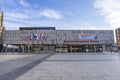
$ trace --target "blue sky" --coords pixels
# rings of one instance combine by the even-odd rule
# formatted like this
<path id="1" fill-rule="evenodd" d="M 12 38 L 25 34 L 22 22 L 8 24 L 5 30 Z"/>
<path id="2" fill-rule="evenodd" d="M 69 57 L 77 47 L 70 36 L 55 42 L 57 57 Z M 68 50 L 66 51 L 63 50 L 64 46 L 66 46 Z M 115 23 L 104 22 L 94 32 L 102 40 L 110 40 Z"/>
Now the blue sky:
<path id="1" fill-rule="evenodd" d="M 118 0 L 2 0 L 1 6 L 4 13 L 4 24 L 7 30 L 8 29 L 12 30 L 17 29 L 19 29 L 19 27 L 55 27 L 58 29 L 66 29 L 70 30 L 75 29 L 73 30 L 82 29 L 104 29 L 110 29 L 112 30 L 118 27 L 120 27 L 119 25 L 120 23 L 120 1 Z"/>

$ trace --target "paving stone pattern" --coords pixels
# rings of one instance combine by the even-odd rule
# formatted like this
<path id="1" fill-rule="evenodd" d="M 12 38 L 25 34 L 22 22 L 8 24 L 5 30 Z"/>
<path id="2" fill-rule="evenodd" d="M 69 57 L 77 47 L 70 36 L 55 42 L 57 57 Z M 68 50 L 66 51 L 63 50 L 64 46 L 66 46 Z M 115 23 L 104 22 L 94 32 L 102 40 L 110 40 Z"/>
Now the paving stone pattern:
<path id="1" fill-rule="evenodd" d="M 29 57 L 25 57 L 26 55 L 17 55 L 17 56 L 23 56 L 23 57 L 19 58 L 18 57 L 15 59 L 16 55 L 6 55 L 7 57 L 5 57 L 5 55 L 4 56 L 5 58 L 8 58 L 8 59 L 5 59 L 5 61 L 2 61 L 0 62 L 0 80 L 13 80 L 19 76 L 21 76 L 24 73 L 31 69 L 37 65 L 41 62 L 44 61 L 46 58 L 49 57 L 51 54 L 37 54 L 36 56 L 35 54 L 30 55 L 29 53 L 27 56 Z M 12 58 L 10 58 L 8 56 L 13 56 L 13 59 Z M 3 55 L 0 55 L 0 56 L 3 56 Z M 3 59 L 2 59 L 3 60 Z M 9 60 L 8 60 L 9 59 Z"/>
<path id="2" fill-rule="evenodd" d="M 94 53 L 83 53 L 85 54 L 79 53 L 66 53 L 60 54 L 62 53 L 57 53 L 50 57 L 46 60 L 35 67 L 17 78 L 15 79 L 18 80 L 120 80 L 120 55 L 112 54 Z"/>

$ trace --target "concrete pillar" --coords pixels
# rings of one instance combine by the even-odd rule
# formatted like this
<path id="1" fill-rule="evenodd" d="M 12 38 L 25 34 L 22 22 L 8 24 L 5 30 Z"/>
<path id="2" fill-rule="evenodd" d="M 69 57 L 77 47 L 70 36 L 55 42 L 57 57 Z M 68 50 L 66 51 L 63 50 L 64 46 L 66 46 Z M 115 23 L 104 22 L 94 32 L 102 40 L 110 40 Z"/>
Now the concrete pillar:
<path id="1" fill-rule="evenodd" d="M 7 49 L 8 45 L 6 45 L 5 53 L 6 51 L 7 53 Z"/>
<path id="2" fill-rule="evenodd" d="M 30 50 L 30 45 L 28 43 L 27 48 L 28 46 L 28 51 L 27 51 L 29 54 Z"/>
<path id="3" fill-rule="evenodd" d="M 96 45 L 94 45 L 94 52 L 96 52 Z"/>
<path id="4" fill-rule="evenodd" d="M 46 51 L 48 51 L 48 46 L 44 46 L 46 47 Z"/>
<path id="5" fill-rule="evenodd" d="M 71 44 L 70 48 L 71 54 L 72 52 L 72 46 Z"/>
<path id="6" fill-rule="evenodd" d="M 105 51 L 105 45 L 102 45 L 102 51 Z"/>
<path id="7" fill-rule="evenodd" d="M 22 46 L 22 51 L 24 54 L 24 46 Z"/>

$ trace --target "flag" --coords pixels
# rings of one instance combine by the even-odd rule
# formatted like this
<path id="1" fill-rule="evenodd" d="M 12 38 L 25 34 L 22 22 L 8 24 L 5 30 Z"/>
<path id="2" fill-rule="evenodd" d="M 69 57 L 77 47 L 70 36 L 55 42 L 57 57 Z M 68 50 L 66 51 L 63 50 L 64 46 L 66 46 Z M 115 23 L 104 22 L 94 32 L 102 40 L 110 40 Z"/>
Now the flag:
<path id="1" fill-rule="evenodd" d="M 27 35 L 27 40 L 32 40 L 32 35 L 30 34 Z"/>
<path id="2" fill-rule="evenodd" d="M 37 40 L 38 39 L 38 35 L 33 33 L 32 36 L 32 40 Z"/>
<path id="3" fill-rule="evenodd" d="M 39 40 L 43 40 L 43 34 L 39 34 Z"/>

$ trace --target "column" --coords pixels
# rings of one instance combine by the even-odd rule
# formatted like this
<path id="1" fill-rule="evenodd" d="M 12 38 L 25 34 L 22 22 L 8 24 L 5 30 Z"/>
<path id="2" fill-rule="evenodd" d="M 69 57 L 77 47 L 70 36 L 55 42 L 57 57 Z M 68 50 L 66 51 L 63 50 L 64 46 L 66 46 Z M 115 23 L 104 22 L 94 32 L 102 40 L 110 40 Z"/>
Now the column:
<path id="1" fill-rule="evenodd" d="M 24 46 L 22 46 L 22 51 L 24 54 Z"/>
<path id="2" fill-rule="evenodd" d="M 70 48 L 71 54 L 72 52 L 72 46 L 71 44 Z"/>
<path id="3" fill-rule="evenodd" d="M 7 53 L 7 49 L 8 45 L 6 45 L 5 53 L 6 51 Z"/>
<path id="4" fill-rule="evenodd" d="M 94 45 L 94 52 L 96 52 L 96 45 Z"/>
<path id="5" fill-rule="evenodd" d="M 102 51 L 105 51 L 105 45 L 102 45 Z"/>

